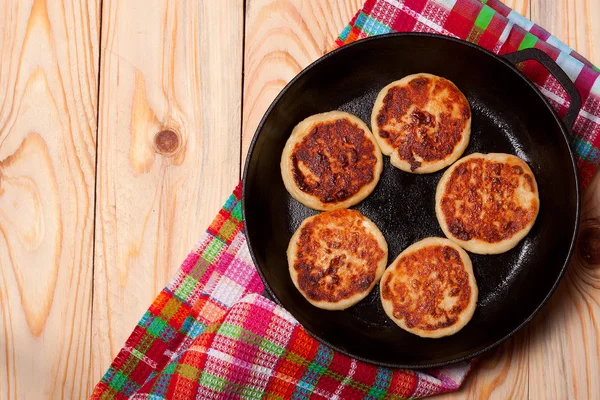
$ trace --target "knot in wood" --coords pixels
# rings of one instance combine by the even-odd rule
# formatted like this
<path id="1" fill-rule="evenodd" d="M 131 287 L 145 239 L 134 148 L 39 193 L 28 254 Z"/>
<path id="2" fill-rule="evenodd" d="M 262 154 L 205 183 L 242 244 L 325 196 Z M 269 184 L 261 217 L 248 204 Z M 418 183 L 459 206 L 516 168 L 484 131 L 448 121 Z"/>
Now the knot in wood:
<path id="1" fill-rule="evenodd" d="M 600 228 L 595 226 L 587 227 L 582 230 L 580 234 L 578 245 L 578 250 L 581 257 L 587 264 L 592 265 L 600 265 Z"/>
<path id="2" fill-rule="evenodd" d="M 154 140 L 154 146 L 156 151 L 160 154 L 167 155 L 171 155 L 177 152 L 180 146 L 180 139 L 179 134 L 172 130 L 162 130 L 155 135 Z"/>

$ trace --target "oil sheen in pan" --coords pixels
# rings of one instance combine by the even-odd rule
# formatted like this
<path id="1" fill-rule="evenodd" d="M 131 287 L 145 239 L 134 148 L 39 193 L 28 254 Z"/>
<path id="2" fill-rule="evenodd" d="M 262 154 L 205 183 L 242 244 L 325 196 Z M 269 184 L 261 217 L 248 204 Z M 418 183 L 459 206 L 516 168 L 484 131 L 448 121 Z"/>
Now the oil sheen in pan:
<path id="1" fill-rule="evenodd" d="M 399 253 L 411 244 L 428 236 L 444 237 L 435 215 L 435 193 L 438 181 L 445 170 L 430 174 L 420 175 L 406 173 L 390 165 L 388 157 L 384 157 L 384 169 L 379 183 L 372 194 L 359 204 L 353 207 L 375 222 L 384 235 L 389 247 L 389 260 L 394 260 Z M 477 312 L 493 313 L 510 286 L 519 283 L 520 272 L 532 256 L 531 251 L 534 247 L 535 224 L 531 232 L 514 250 L 498 255 L 482 255 L 470 254 L 480 292 Z M 471 140 L 464 155 L 476 152 L 503 152 L 516 155 L 527 161 L 535 174 L 537 167 L 532 165 L 522 150 L 532 144 L 521 143 L 519 139 L 510 133 L 521 128 L 519 121 L 511 121 L 500 115 L 492 114 L 493 107 L 481 103 L 479 99 L 466 92 L 465 94 L 470 103 L 473 117 Z M 381 329 L 392 328 L 378 298 L 378 285 L 371 294 L 357 305 L 345 310 L 367 327 L 377 326 Z M 376 88 L 347 103 L 339 105 L 337 109 L 354 114 L 370 125 L 370 117 L 373 104 L 380 88 Z M 317 213 L 289 197 L 286 205 L 289 213 L 288 228 L 291 235 L 305 218 Z"/>

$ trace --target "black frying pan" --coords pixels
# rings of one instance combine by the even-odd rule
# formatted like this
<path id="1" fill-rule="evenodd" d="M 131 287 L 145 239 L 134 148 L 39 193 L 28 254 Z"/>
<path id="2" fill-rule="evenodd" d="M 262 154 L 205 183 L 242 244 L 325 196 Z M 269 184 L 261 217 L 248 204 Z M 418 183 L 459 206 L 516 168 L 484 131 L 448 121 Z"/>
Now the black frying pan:
<path id="1" fill-rule="evenodd" d="M 501 343 L 526 324 L 540 309 L 556 288 L 565 270 L 573 248 L 578 227 L 580 199 L 576 169 L 567 136 L 582 105 L 577 90 L 564 72 L 542 51 L 530 49 L 500 57 L 469 43 L 439 35 L 405 33 L 373 37 L 345 46 L 317 60 L 290 82 L 273 102 L 260 123 L 250 148 L 243 179 L 243 213 L 249 248 L 270 296 L 285 308 L 316 338 L 341 352 L 364 361 L 390 367 L 435 367 L 471 358 Z M 378 285 L 366 299 L 344 311 L 325 311 L 310 305 L 295 288 L 289 276 L 286 255 L 289 240 L 303 219 L 317 213 L 291 198 L 284 187 L 279 166 L 282 149 L 294 126 L 309 115 L 337 109 L 355 114 L 369 125 L 372 107 L 378 92 L 390 82 L 420 71 L 440 75 L 453 81 L 467 97 L 472 109 L 472 135 L 465 155 L 475 152 L 502 152 L 518 155 L 530 165 L 538 181 L 541 204 L 539 216 L 529 235 L 514 250 L 498 255 L 480 255 L 470 254 L 480 292 L 478 306 L 470 323 L 455 335 L 440 339 L 424 339 L 403 331 L 387 318 L 380 303 Z M 429 236 L 443 236 L 434 212 L 436 185 L 444 171 L 425 175 L 409 174 L 391 166 L 385 155 L 384 171 L 374 192 L 355 208 L 377 224 L 389 244 L 389 263 L 410 244 Z M 512 65 L 532 58 L 539 61 L 552 73 L 570 97 L 570 107 L 562 122 L 536 87 Z"/>

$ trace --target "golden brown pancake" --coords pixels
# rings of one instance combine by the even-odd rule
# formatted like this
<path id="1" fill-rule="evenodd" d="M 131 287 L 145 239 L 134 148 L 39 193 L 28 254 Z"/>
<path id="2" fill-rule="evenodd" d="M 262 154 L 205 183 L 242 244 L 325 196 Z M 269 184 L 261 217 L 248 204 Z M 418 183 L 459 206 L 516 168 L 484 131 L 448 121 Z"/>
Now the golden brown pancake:
<path id="1" fill-rule="evenodd" d="M 364 122 L 351 114 L 339 111 L 334 111 L 311 116 L 299 123 L 294 129 L 284 148 L 281 161 L 281 172 L 286 189 L 298 201 L 311 208 L 325 211 L 349 207 L 361 201 L 370 194 L 378 183 L 383 166 L 381 152 L 371 132 Z"/>
<path id="2" fill-rule="evenodd" d="M 388 248 L 385 239 L 375 224 L 356 210 L 342 209 L 319 214 L 304 220 L 291 239 L 287 252 L 290 275 L 295 286 L 308 301 L 317 307 L 330 310 L 343 310 L 355 304 L 368 295 L 383 274 L 387 261 Z"/>
<path id="3" fill-rule="evenodd" d="M 458 161 L 445 172 L 438 184 L 436 195 L 436 215 L 445 235 L 468 251 L 480 254 L 496 254 L 505 252 L 516 246 L 519 241 L 523 239 L 534 225 L 540 206 L 537 184 L 532 171 L 524 161 L 513 155 L 496 153 L 484 154 L 474 153 Z"/>
<path id="4" fill-rule="evenodd" d="M 409 332 L 422 337 L 435 338 L 452 335 L 464 327 L 471 319 L 475 309 L 478 297 L 478 290 L 473 273 L 471 262 L 466 252 L 450 240 L 442 238 L 427 238 L 410 246 L 400 254 L 386 270 L 381 280 L 380 295 L 383 307 L 387 315 L 400 327 Z"/>
<path id="5" fill-rule="evenodd" d="M 392 165 L 406 172 L 419 173 L 429 173 L 437 171 L 451 164 L 461 156 L 469 142 L 471 127 L 471 113 L 469 103 L 461 91 L 450 80 L 430 74 L 421 73 L 412 75 L 391 83 L 382 89 L 377 98 L 372 112 L 371 125 L 375 137 L 383 153 L 390 156 Z"/>

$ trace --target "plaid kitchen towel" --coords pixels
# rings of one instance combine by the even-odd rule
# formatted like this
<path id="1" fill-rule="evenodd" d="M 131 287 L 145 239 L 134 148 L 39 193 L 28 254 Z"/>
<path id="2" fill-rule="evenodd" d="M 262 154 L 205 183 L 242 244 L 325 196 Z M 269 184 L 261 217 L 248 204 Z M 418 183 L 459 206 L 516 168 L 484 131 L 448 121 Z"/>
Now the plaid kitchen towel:
<path id="1" fill-rule="evenodd" d="M 158 296 L 142 318 L 93 393 L 91 398 L 106 399 L 163 399 L 303 399 L 400 399 L 425 396 L 458 389 L 470 368 L 470 363 L 462 363 L 444 369 L 423 371 L 392 370 L 357 361 L 333 351 L 312 338 L 287 311 L 261 296 L 264 287 L 250 257 L 244 234 L 241 213 L 241 185 L 239 185 L 219 213 L 196 248 L 190 254 L 174 277 Z"/>
<path id="2" fill-rule="evenodd" d="M 423 397 L 459 389 L 471 366 L 468 362 L 440 369 L 421 371 L 397 370 L 376 367 L 350 358 L 331 350 L 314 339 L 286 311 L 260 295 L 264 288 L 249 255 L 241 219 L 240 189 L 239 185 L 217 216 L 196 248 L 192 251 L 170 283 L 164 288 L 144 315 L 91 395 L 95 399 L 160 399 L 164 398 L 187 399 L 306 399 L 398 399 Z M 575 82 L 582 97 L 583 107 L 573 129 L 573 144 L 583 185 L 588 183 L 600 159 L 599 145 L 600 123 L 600 84 L 598 70 L 582 57 L 542 29 L 495 0 L 368 0 L 337 40 L 338 46 L 368 36 L 395 31 L 418 31 L 433 32 L 464 38 L 500 54 L 536 46 L 551 55 Z M 559 113 L 563 114 L 568 106 L 566 95 L 541 67 L 527 63 L 522 69 L 539 87 Z"/>

